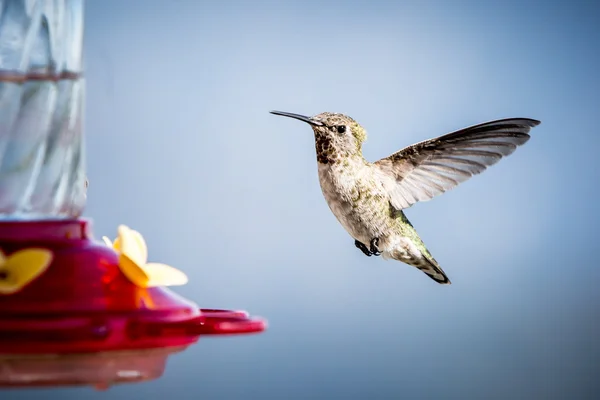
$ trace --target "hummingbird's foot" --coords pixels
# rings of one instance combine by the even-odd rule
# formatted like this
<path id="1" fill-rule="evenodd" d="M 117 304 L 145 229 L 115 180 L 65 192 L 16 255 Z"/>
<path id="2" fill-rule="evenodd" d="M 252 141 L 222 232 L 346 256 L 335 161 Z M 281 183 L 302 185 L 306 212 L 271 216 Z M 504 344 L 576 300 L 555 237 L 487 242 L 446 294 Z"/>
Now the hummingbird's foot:
<path id="1" fill-rule="evenodd" d="M 355 246 L 363 252 L 366 256 L 370 257 L 372 254 L 369 250 L 366 245 L 361 242 L 357 240 L 355 240 Z"/>
<path id="2" fill-rule="evenodd" d="M 379 256 L 381 255 L 381 253 L 378 247 L 379 242 L 379 238 L 373 238 L 370 243 L 370 252 L 372 255 Z"/>

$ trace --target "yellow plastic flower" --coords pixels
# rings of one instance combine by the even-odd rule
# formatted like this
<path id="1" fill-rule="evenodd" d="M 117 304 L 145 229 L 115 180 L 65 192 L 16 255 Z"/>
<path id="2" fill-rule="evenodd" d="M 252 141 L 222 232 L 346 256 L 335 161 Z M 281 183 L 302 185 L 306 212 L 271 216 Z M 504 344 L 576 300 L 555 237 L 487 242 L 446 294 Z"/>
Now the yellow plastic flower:
<path id="1" fill-rule="evenodd" d="M 45 272 L 51 263 L 53 256 L 52 252 L 46 249 L 36 248 L 31 248 L 18 251 L 7 257 L 0 250 L 0 295 L 6 295 L 15 293 L 23 289 L 25 286 Z"/>
<path id="2" fill-rule="evenodd" d="M 124 274 L 131 282 L 140 287 L 144 288 L 160 286 L 170 286 L 183 285 L 188 282 L 187 276 L 182 272 L 168 265 L 156 263 L 147 263 L 147 259 L 148 253 L 146 243 L 141 234 L 124 225 L 118 226 L 118 236 L 113 243 L 107 237 L 103 237 L 104 242 L 115 250 L 119 255 L 119 267 Z"/>

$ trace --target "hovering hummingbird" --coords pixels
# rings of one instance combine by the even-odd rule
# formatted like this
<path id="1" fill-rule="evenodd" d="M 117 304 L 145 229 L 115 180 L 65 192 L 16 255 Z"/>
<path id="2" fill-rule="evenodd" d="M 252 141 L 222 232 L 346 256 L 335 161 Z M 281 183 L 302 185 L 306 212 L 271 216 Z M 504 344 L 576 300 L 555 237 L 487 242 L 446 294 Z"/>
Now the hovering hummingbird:
<path id="1" fill-rule="evenodd" d="M 479 124 L 409 146 L 387 157 L 373 163 L 366 161 L 362 154 L 362 144 L 367 138 L 365 129 L 350 117 L 342 114 L 325 112 L 312 117 L 272 110 L 272 114 L 294 118 L 308 123 L 314 131 L 319 180 L 323 194 L 332 212 L 345 229 L 355 240 L 355 246 L 368 256 L 382 256 L 386 259 L 394 259 L 415 267 L 440 284 L 451 284 L 450 280 L 426 247 L 402 210 L 420 201 L 426 201 L 451 189 L 510 154 L 519 146 L 528 141 L 530 129 L 538 125 L 541 121 L 525 118 L 503 119 Z"/>

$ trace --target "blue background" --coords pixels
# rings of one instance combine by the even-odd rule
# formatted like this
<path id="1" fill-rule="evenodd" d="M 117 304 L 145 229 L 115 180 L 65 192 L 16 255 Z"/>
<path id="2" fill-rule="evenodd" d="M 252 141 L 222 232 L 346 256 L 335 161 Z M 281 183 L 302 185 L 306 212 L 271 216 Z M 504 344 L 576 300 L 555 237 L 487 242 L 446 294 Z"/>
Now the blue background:
<path id="1" fill-rule="evenodd" d="M 597 204 L 600 92 L 600 17 L 598 2 L 480 1 L 327 2 L 103 0 L 87 2 L 85 43 L 87 88 L 86 117 L 87 164 L 90 182 L 86 215 L 94 219 L 96 236 L 113 235 L 121 222 L 145 234 L 152 261 L 168 262 L 189 274 L 190 284 L 174 290 L 206 307 L 243 309 L 269 318 L 269 331 L 257 336 L 206 339 L 170 359 L 164 377 L 153 382 L 115 387 L 106 392 L 78 389 L 8 391 L 0 395 L 16 399 L 52 398 L 295 399 L 510 399 L 588 399 L 600 390 L 600 298 L 596 235 L 599 222 Z M 532 131 L 532 139 L 507 159 L 445 195 L 407 209 L 407 215 L 454 284 L 440 287 L 417 270 L 402 264 L 363 256 L 329 211 L 318 186 L 312 132 L 306 124 L 268 114 L 273 109 L 312 115 L 325 111 L 349 113 L 371 134 L 363 152 L 371 162 L 412 143 L 488 120 L 509 117 L 532 117 L 543 123 Z"/>

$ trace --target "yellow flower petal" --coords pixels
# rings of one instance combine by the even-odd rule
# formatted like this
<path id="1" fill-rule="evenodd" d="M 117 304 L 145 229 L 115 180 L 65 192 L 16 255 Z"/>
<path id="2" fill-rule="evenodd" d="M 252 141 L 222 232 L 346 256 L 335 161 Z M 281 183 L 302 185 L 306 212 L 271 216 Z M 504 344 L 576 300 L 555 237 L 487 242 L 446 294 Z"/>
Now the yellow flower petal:
<path id="1" fill-rule="evenodd" d="M 124 275 L 133 283 L 137 286 L 142 287 L 147 287 L 148 283 L 150 279 L 143 269 L 125 254 L 119 254 L 119 266 Z"/>
<path id="2" fill-rule="evenodd" d="M 136 299 L 135 297 L 135 302 L 138 308 L 151 309 L 155 308 L 155 303 L 147 288 L 143 288 L 143 290 L 137 290 L 135 293 Z"/>
<path id="3" fill-rule="evenodd" d="M 117 240 L 119 243 L 120 251 L 128 257 L 138 265 L 141 266 L 147 262 L 147 247 L 145 241 L 140 233 L 131 229 L 124 225 L 118 227 L 118 237 L 115 241 L 115 250 L 119 251 L 117 248 Z"/>
<path id="4" fill-rule="evenodd" d="M 105 236 L 102 237 L 102 238 L 104 242 L 108 247 L 113 248 L 113 244 L 109 238 Z"/>
<path id="5" fill-rule="evenodd" d="M 146 287 L 165 286 L 174 286 L 183 285 L 188 282 L 187 276 L 181 271 L 173 267 L 164 264 L 156 263 L 149 263 L 143 266 L 144 272 L 149 276 L 149 281 Z"/>
<path id="6" fill-rule="evenodd" d="M 121 242 L 119 238 L 120 237 L 117 237 L 112 244 L 114 250 L 118 252 L 121 252 Z"/>
<path id="7" fill-rule="evenodd" d="M 4 263 L 0 268 L 0 272 L 5 276 L 4 279 L 0 279 L 0 294 L 12 294 L 22 289 L 29 283 L 41 275 L 48 268 L 51 263 L 53 256 L 51 250 L 31 248 L 18 251 L 7 258 Z"/>
<path id="8" fill-rule="evenodd" d="M 120 241 L 118 237 L 116 238 L 114 242 L 111 242 L 111 241 L 108 237 L 104 236 L 102 238 L 105 244 L 109 247 L 118 252 L 120 252 Z"/>
<path id="9" fill-rule="evenodd" d="M 4 265 L 6 261 L 6 257 L 2 251 L 1 249 L 0 251 L 0 267 L 1 269 L 3 265 Z"/>
<path id="10" fill-rule="evenodd" d="M 147 244 L 146 243 L 143 237 L 138 231 L 131 229 L 130 228 L 130 233 L 134 238 L 137 243 L 138 249 L 144 260 L 144 262 L 147 262 L 148 254 Z"/>
<path id="11" fill-rule="evenodd" d="M 124 225 L 118 226 L 118 236 L 113 243 L 108 238 L 103 237 L 104 242 L 115 250 L 119 255 L 119 266 L 124 275 L 133 283 L 139 287 L 145 288 L 159 286 L 167 286 L 182 285 L 188 282 L 187 276 L 182 272 L 168 265 L 155 263 L 146 264 L 148 253 L 146 242 L 140 233 Z"/>

